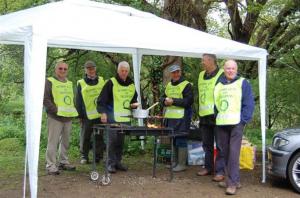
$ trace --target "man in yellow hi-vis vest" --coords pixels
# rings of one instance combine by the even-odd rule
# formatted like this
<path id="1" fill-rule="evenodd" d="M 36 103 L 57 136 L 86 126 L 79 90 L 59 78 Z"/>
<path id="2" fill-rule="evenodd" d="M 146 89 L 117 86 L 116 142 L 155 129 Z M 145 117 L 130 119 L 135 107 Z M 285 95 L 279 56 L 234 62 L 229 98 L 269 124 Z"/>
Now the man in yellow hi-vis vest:
<path id="1" fill-rule="evenodd" d="M 213 95 L 215 86 L 219 78 L 223 73 L 223 69 L 219 69 L 217 65 L 217 60 L 215 54 L 204 54 L 202 58 L 202 65 L 204 70 L 200 72 L 198 82 L 199 104 L 199 115 L 200 117 L 199 122 L 199 126 L 202 136 L 203 148 L 205 155 L 204 168 L 200 170 L 197 174 L 199 176 L 203 176 L 207 175 L 214 174 L 214 176 L 212 180 L 218 182 L 224 180 L 224 157 L 220 151 L 218 147 L 217 138 L 217 134 L 215 128 L 214 101 Z M 216 141 L 216 147 L 218 151 L 214 162 L 214 144 Z"/>
<path id="2" fill-rule="evenodd" d="M 226 188 L 226 194 L 231 195 L 236 194 L 236 190 L 241 187 L 239 169 L 239 159 L 244 126 L 252 119 L 254 108 L 254 100 L 251 88 L 251 86 L 248 81 L 241 77 L 237 73 L 237 63 L 233 60 L 227 60 L 224 65 L 224 76 L 220 77 L 219 81 L 215 87 L 214 94 L 214 98 L 216 109 L 216 113 L 217 137 L 220 149 L 224 155 L 225 163 L 226 182 L 220 182 L 218 186 Z"/>
<path id="3" fill-rule="evenodd" d="M 74 96 L 72 82 L 67 80 L 68 66 L 65 62 L 58 62 L 55 67 L 55 76 L 47 78 L 45 85 L 44 102 L 44 106 L 48 116 L 47 120 L 48 124 L 48 141 L 46 153 L 46 167 L 47 173 L 51 175 L 55 175 L 59 174 L 59 170 L 76 170 L 75 166 L 71 165 L 68 159 L 67 153 L 69 146 L 69 137 L 70 137 L 72 121 L 71 122 L 72 117 L 77 117 L 78 115 L 74 105 Z M 58 165 L 57 163 L 56 157 L 58 144 L 60 148 L 59 161 Z"/>
<path id="4" fill-rule="evenodd" d="M 190 125 L 192 114 L 192 110 L 191 106 L 193 103 L 193 96 L 192 85 L 186 80 L 182 77 L 181 67 L 178 65 L 173 65 L 169 67 L 169 71 L 171 76 L 171 82 L 168 83 L 165 90 L 165 94 L 161 97 L 161 102 L 165 108 L 164 115 L 165 118 L 164 123 L 165 126 L 173 128 L 175 133 L 185 132 L 185 136 L 179 136 L 175 138 L 175 158 L 177 153 L 177 159 L 175 159 L 175 163 L 171 165 L 173 169 L 173 171 L 177 172 L 186 170 L 187 152 L 187 138 L 186 136 L 189 132 Z"/>
<path id="5" fill-rule="evenodd" d="M 130 71 L 130 67 L 127 61 L 123 61 L 118 64 L 117 75 L 108 80 L 105 84 L 98 99 L 97 104 L 97 109 L 100 114 L 101 112 L 101 123 L 120 123 L 130 125 L 130 121 L 131 111 L 130 109 L 138 107 L 137 98 L 137 94 L 134 83 L 128 76 Z M 127 171 L 128 167 L 121 163 L 123 150 L 124 139 L 124 135 L 117 131 L 110 131 L 108 145 L 109 143 L 108 165 L 107 169 L 110 173 L 114 173 L 118 170 Z"/>
<path id="6" fill-rule="evenodd" d="M 76 108 L 79 114 L 79 120 L 81 125 L 80 142 L 80 149 L 81 157 L 80 164 L 87 164 L 89 161 L 88 157 L 89 151 L 91 147 L 91 138 L 93 130 L 93 124 L 100 124 L 100 112 L 99 114 L 96 108 L 98 95 L 99 96 L 104 85 L 104 81 L 102 77 L 97 75 L 96 70 L 96 66 L 95 62 L 91 61 L 87 61 L 84 65 L 85 77 L 77 82 Z M 95 152 L 96 156 L 95 161 L 97 164 L 103 158 L 103 154 L 104 144 L 102 135 L 95 135 Z"/>

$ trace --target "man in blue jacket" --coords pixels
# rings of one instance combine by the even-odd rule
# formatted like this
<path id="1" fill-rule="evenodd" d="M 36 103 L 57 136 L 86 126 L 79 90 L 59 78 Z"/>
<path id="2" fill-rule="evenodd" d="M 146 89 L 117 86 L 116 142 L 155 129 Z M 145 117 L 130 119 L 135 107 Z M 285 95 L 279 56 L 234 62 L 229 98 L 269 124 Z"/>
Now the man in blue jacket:
<path id="1" fill-rule="evenodd" d="M 254 107 L 254 100 L 251 87 L 247 80 L 239 76 L 237 73 L 238 66 L 234 60 L 227 60 L 224 65 L 224 76 L 221 76 L 214 90 L 214 98 L 216 110 L 216 121 L 219 147 L 225 158 L 226 182 L 220 182 L 219 187 L 225 187 L 227 196 L 236 194 L 236 190 L 241 187 L 239 169 L 239 160 L 243 131 L 246 124 L 249 123 L 252 118 Z"/>

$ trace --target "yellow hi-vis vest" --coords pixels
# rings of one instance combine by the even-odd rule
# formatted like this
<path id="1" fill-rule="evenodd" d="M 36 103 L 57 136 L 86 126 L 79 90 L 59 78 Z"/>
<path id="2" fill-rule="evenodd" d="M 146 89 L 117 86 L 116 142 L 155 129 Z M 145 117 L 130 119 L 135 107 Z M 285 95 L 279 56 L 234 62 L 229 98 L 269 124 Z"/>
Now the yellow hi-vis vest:
<path id="1" fill-rule="evenodd" d="M 71 81 L 62 82 L 52 77 L 49 77 L 48 79 L 52 84 L 52 94 L 54 99 L 54 103 L 56 104 L 58 110 L 57 114 L 58 116 L 69 117 L 74 117 L 78 116 L 77 110 L 75 108 L 74 103 L 74 99 L 73 86 Z"/>
<path id="2" fill-rule="evenodd" d="M 240 123 L 241 108 L 242 96 L 242 85 L 244 78 L 240 78 L 234 82 L 230 84 L 225 84 L 225 85 L 219 82 L 216 86 L 214 92 L 214 96 L 216 108 L 217 108 L 218 112 L 216 119 L 216 125 L 234 125 Z"/>
<path id="3" fill-rule="evenodd" d="M 130 122 L 130 118 L 125 116 L 129 116 L 131 115 L 130 104 L 131 101 L 134 96 L 135 92 L 135 88 L 134 84 L 130 84 L 129 86 L 124 86 L 120 85 L 116 79 L 116 78 L 112 77 L 111 80 L 113 84 L 113 89 L 114 111 L 114 118 L 116 122 Z"/>
<path id="4" fill-rule="evenodd" d="M 223 69 L 219 69 L 218 73 L 212 78 L 210 79 L 204 79 L 205 71 L 200 72 L 198 82 L 199 104 L 199 115 L 202 116 L 200 117 L 214 114 L 214 88 L 219 77 L 223 72 Z"/>
<path id="5" fill-rule="evenodd" d="M 90 120 L 98 118 L 100 118 L 101 114 L 97 112 L 97 99 L 100 94 L 102 89 L 104 85 L 104 81 L 102 77 L 99 76 L 98 79 L 98 83 L 95 85 L 88 85 L 85 81 L 84 79 L 78 80 L 77 84 L 80 84 L 81 88 L 81 92 L 82 96 L 86 111 L 87 118 Z"/>
<path id="6" fill-rule="evenodd" d="M 184 89 L 189 82 L 185 80 L 184 81 L 175 86 L 173 86 L 171 82 L 168 83 L 166 87 L 165 93 L 167 97 L 172 98 L 183 98 L 183 97 L 182 93 Z M 178 119 L 183 118 L 184 114 L 184 109 L 185 108 L 172 105 L 166 107 L 164 116 L 165 118 Z"/>

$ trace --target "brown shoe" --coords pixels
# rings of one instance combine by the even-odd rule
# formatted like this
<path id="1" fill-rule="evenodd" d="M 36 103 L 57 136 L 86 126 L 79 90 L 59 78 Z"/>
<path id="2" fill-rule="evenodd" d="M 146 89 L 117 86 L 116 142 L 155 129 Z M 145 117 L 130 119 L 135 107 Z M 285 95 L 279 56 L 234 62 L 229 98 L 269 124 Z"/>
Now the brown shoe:
<path id="1" fill-rule="evenodd" d="M 236 190 L 237 190 L 236 186 L 230 186 L 226 188 L 226 192 L 224 192 L 228 195 L 235 195 L 236 194 Z"/>
<path id="2" fill-rule="evenodd" d="M 223 181 L 225 177 L 222 175 L 215 175 L 212 180 L 216 182 L 220 182 Z"/>
<path id="3" fill-rule="evenodd" d="M 210 172 L 206 169 L 205 168 L 203 169 L 198 172 L 197 173 L 198 176 L 204 176 L 209 175 L 212 173 Z"/>
<path id="4" fill-rule="evenodd" d="M 227 186 L 226 182 L 222 181 L 218 183 L 218 186 L 222 188 L 226 188 Z M 240 184 L 239 182 L 236 186 L 237 190 L 238 189 L 242 188 L 241 182 Z"/>

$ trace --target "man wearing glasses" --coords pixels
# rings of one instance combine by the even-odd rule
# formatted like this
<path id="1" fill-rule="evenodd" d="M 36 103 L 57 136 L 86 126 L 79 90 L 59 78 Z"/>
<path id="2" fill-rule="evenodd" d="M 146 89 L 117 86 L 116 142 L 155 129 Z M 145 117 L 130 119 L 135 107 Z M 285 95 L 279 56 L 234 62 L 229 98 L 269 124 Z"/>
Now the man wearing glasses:
<path id="1" fill-rule="evenodd" d="M 57 175 L 60 173 L 59 170 L 67 170 L 71 171 L 76 169 L 75 166 L 71 165 L 68 159 L 67 153 L 69 146 L 69 139 L 71 130 L 72 120 L 71 122 L 72 117 L 78 116 L 77 112 L 74 105 L 74 98 L 73 87 L 72 82 L 67 80 L 68 66 L 65 62 L 58 62 L 55 67 L 55 76 L 47 78 L 45 85 L 44 100 L 44 106 L 47 113 L 48 137 L 48 141 L 46 153 L 46 170 L 49 175 Z M 56 156 L 58 144 L 60 149 L 59 158 L 59 163 L 57 164 Z"/>

